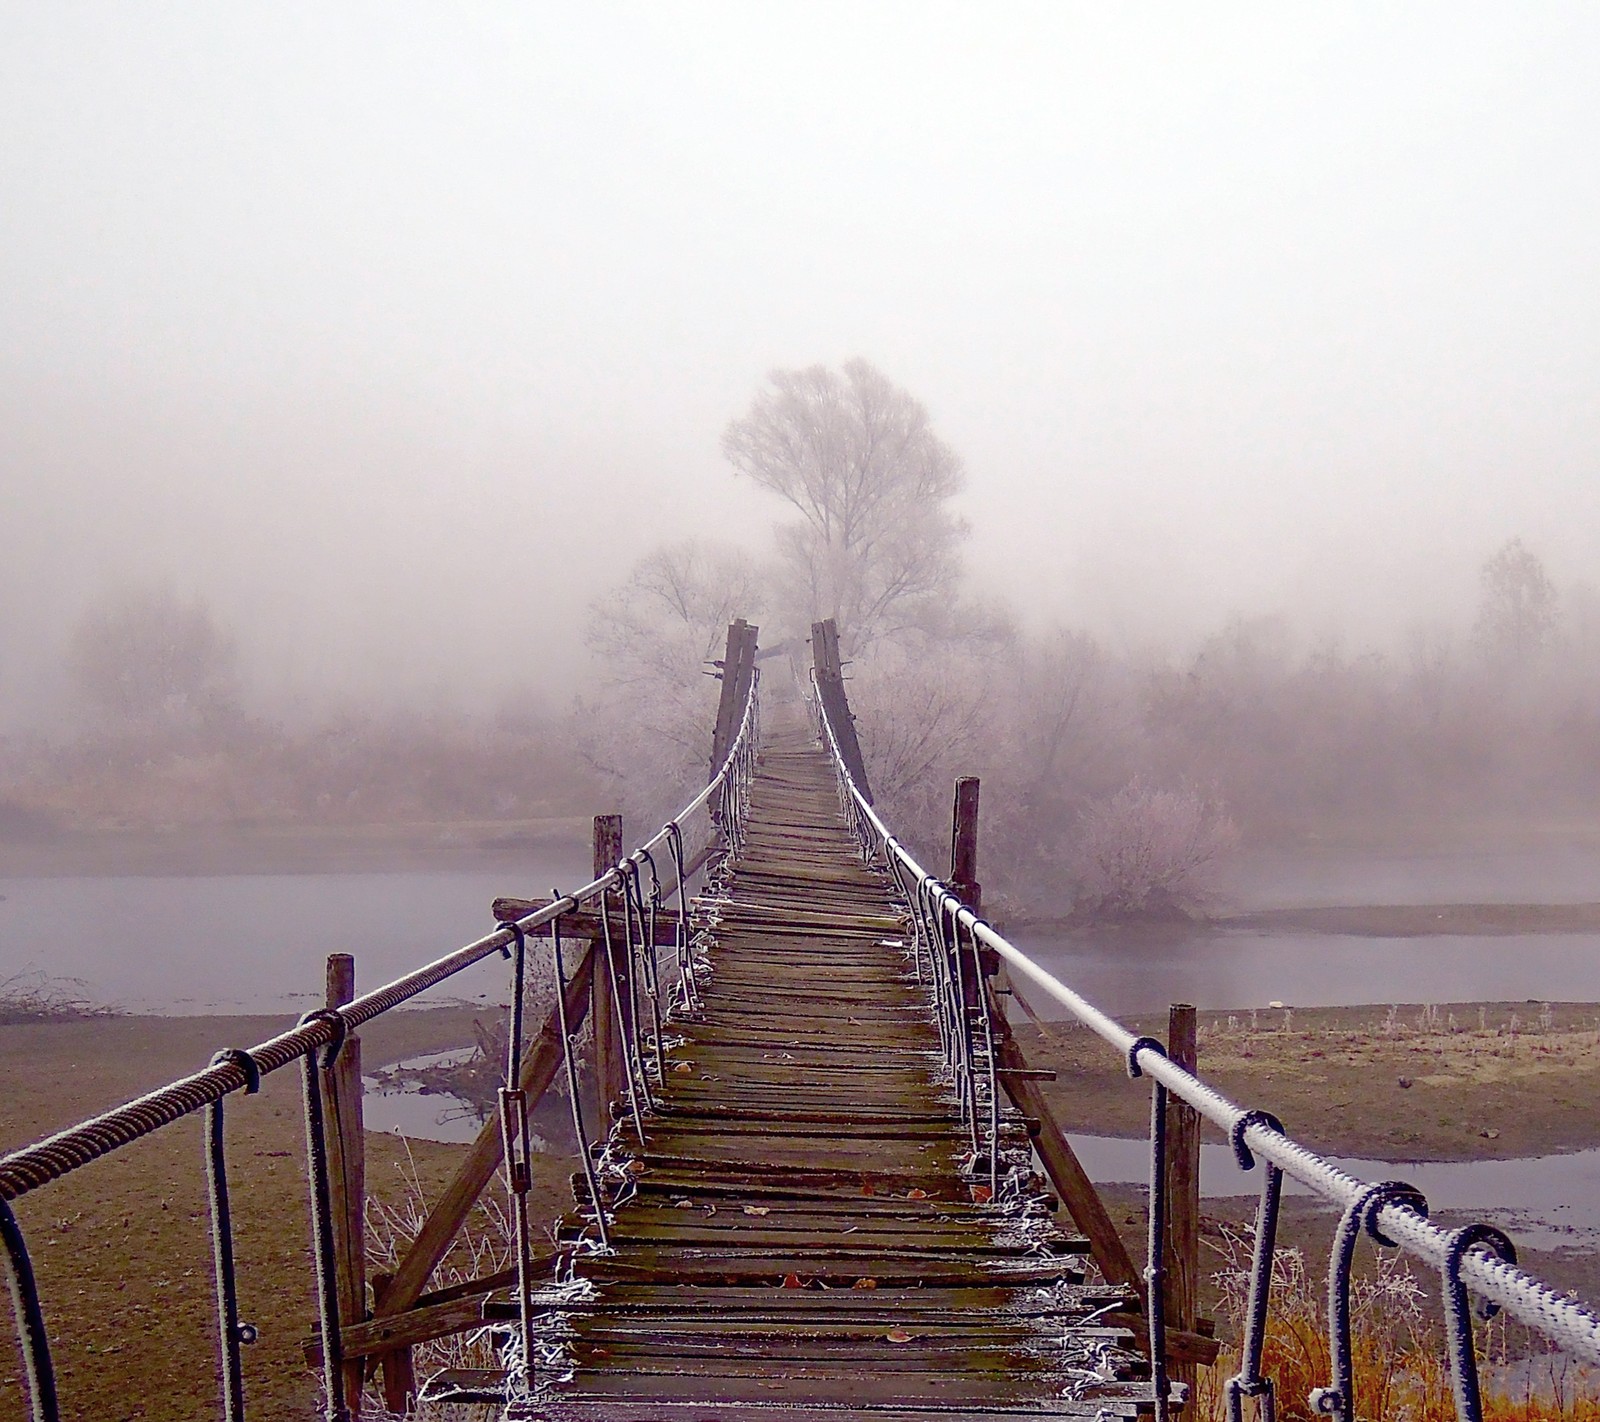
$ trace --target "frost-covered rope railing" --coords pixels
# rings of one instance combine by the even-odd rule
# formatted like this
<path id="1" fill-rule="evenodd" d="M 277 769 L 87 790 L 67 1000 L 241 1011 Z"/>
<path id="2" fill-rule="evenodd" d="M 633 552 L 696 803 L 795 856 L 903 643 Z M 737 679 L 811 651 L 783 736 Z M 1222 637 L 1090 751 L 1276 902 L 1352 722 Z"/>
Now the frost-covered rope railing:
<path id="1" fill-rule="evenodd" d="M 312 1238 L 326 1417 L 332 1422 L 349 1419 L 330 1207 L 328 1137 L 323 1118 L 322 1075 L 331 1070 L 351 1032 L 497 953 L 520 960 L 526 936 L 545 928 L 559 955 L 562 918 L 597 903 L 609 935 L 609 896 L 631 899 L 651 921 L 666 897 L 685 898 L 686 879 L 705 862 L 706 851 L 685 862 L 681 826 L 701 810 L 709 811 L 716 845 L 729 852 L 740 843 L 759 734 L 758 686 L 751 676 L 737 730 L 714 776 L 677 816 L 643 844 L 597 878 L 441 958 L 349 1002 L 307 1013 L 295 1027 L 249 1049 L 219 1050 L 208 1067 L 0 1158 L 0 1239 L 16 1325 L 32 1422 L 59 1422 L 61 1411 L 46 1321 L 25 1237 L 10 1203 L 197 1112 L 206 1112 L 205 1148 L 221 1355 L 222 1416 L 229 1422 L 245 1417 L 239 1346 L 254 1340 L 254 1329 L 239 1320 L 222 1114 L 225 1097 L 258 1091 L 262 1077 L 298 1061 L 302 1064 Z M 622 1015 L 647 1110 L 649 1096 L 642 1041 L 651 1037 L 636 1012 Z M 681 927 L 673 962 L 680 976 L 677 991 L 692 1004 L 695 990 L 688 946 Z M 629 930 L 631 952 L 641 954 L 653 987 L 657 982 L 654 942 Z M 677 875 L 665 890 L 655 872 L 656 855 L 667 856 Z M 573 1034 L 563 1029 L 561 1047 L 570 1071 Z M 525 1118 L 513 1132 L 515 1148 L 528 1138 Z M 556 976 L 558 1010 L 565 981 L 558 961 Z M 515 1190 L 517 1156 L 506 1155 Z M 646 866 L 650 884 L 641 890 L 641 866 Z"/>
<path id="2" fill-rule="evenodd" d="M 820 697 L 811 696 L 814 721 L 835 765 L 845 814 L 867 857 L 886 867 L 906 893 L 921 956 L 927 960 L 952 1066 L 971 1061 L 979 1046 L 965 999 L 972 990 L 960 969 L 963 937 L 976 957 L 980 944 L 1114 1048 L 1132 1077 L 1146 1077 L 1152 1086 L 1150 1191 L 1145 1300 L 1158 1419 L 1169 1411 L 1165 1385 L 1162 1220 L 1165 1188 L 1164 1134 L 1167 1096 L 1181 1099 L 1224 1132 L 1242 1169 L 1265 1163 L 1240 1372 L 1225 1384 L 1230 1417 L 1239 1422 L 1246 1396 L 1261 1400 L 1263 1417 L 1274 1416 L 1271 1380 L 1260 1375 L 1282 1179 L 1290 1176 L 1342 1210 L 1331 1255 L 1328 1288 L 1328 1328 L 1333 1377 L 1307 1399 L 1315 1412 L 1344 1422 L 1355 1418 L 1349 1289 L 1355 1244 L 1362 1233 L 1422 1259 L 1440 1272 L 1449 1364 L 1459 1417 L 1471 1422 L 1482 1416 L 1467 1294 L 1478 1295 L 1484 1318 L 1501 1308 L 1573 1356 L 1600 1365 L 1600 1314 L 1515 1267 L 1515 1248 L 1502 1232 L 1482 1223 L 1449 1230 L 1429 1222 L 1427 1200 L 1403 1181 L 1369 1182 L 1355 1177 L 1293 1139 L 1269 1113 L 1243 1108 L 1168 1058 L 1160 1042 L 1132 1033 L 1018 949 L 915 860 L 856 786 Z M 968 1067 L 961 1093 L 964 1118 L 976 1122 L 975 1086 L 982 1089 L 981 1075 Z M 992 1124 L 987 1138 L 992 1163 L 995 1149 Z"/>

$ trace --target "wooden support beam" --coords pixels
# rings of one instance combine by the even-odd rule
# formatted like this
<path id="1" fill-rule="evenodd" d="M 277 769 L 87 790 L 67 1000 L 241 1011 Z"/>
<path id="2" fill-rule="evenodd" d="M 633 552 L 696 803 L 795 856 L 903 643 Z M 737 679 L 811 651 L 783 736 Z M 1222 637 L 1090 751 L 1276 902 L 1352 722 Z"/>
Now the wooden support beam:
<path id="1" fill-rule="evenodd" d="M 441 1194 L 376 1305 L 375 1313 L 380 1318 L 403 1313 L 417 1303 L 432 1273 L 448 1251 L 467 1216 L 504 1158 L 500 1121 L 496 1116 L 485 1123 L 450 1183 Z M 559 1017 L 553 1007 L 538 1035 L 526 1053 L 518 1085 L 527 1095 L 530 1109 L 542 1097 L 563 1062 Z M 576 1032 L 588 1008 L 598 954 L 592 942 L 569 978 L 564 1000 L 572 1032 Z M 391 1412 L 405 1410 L 389 1402 Z"/>
<path id="2" fill-rule="evenodd" d="M 718 675 L 721 683 L 710 757 L 708 779 L 715 774 L 725 760 L 737 727 L 734 723 L 736 690 L 738 679 L 738 669 L 742 653 L 745 620 L 741 618 L 728 625 L 724 656 L 719 666 Z"/>
<path id="3" fill-rule="evenodd" d="M 1164 1293 L 1166 1316 L 1174 1330 L 1193 1331 L 1198 1313 L 1199 1283 L 1200 1165 L 1200 1117 L 1193 1107 L 1169 1094 L 1166 1112 L 1166 1169 L 1165 1278 Z M 1175 1003 L 1169 1010 L 1168 1058 L 1192 1074 L 1197 1068 L 1197 1027 L 1195 1006 Z M 1193 1388 L 1197 1379 L 1195 1362 L 1173 1358 L 1172 1378 Z"/>
<path id="4" fill-rule="evenodd" d="M 624 1094 L 627 1081 L 626 1046 L 612 984 L 612 975 L 602 957 L 597 963 L 593 978 L 591 1007 L 593 1030 L 597 1104 L 602 1125 L 610 1119 L 610 1103 Z M 617 864 L 623 854 L 623 824 L 621 814 L 595 816 L 593 823 L 593 877 L 599 878 Z M 631 968 L 625 952 L 614 952 L 614 967 L 620 991 L 627 992 L 627 974 Z"/>
<path id="5" fill-rule="evenodd" d="M 1169 1376 L 1176 1376 L 1175 1368 L 1182 1365 L 1192 1371 L 1196 1364 L 1208 1366 L 1214 1364 L 1220 1351 L 1220 1343 L 1211 1335 L 1202 1331 L 1175 1328 L 1169 1324 L 1166 1333 Z M 1126 1328 L 1133 1334 L 1136 1347 L 1147 1356 L 1149 1351 L 1148 1332 L 1144 1317 L 1141 1313 L 1115 1312 L 1104 1316 L 1105 1323 Z"/>
<path id="6" fill-rule="evenodd" d="M 583 907 L 563 915 L 560 921 L 563 940 L 584 938 L 599 941 L 603 935 L 601 916 L 597 908 Z M 505 896 L 493 900 L 492 913 L 498 922 L 512 923 L 548 907 L 554 901 L 549 897 L 527 899 Z M 679 915 L 676 911 L 663 908 L 656 911 L 655 942 L 657 946 L 670 946 L 674 944 Z M 620 906 L 612 905 L 610 912 L 610 924 L 614 941 L 619 947 L 625 942 L 626 920 Z M 551 927 L 547 924 L 530 931 L 530 937 L 550 937 Z M 636 925 L 636 931 L 642 930 L 643 925 Z"/>
<path id="7" fill-rule="evenodd" d="M 956 779 L 952 820 L 952 845 L 949 881 L 951 889 L 967 904 L 976 911 L 981 911 L 982 891 L 977 872 L 978 852 L 978 823 L 980 784 L 978 777 L 964 776 Z"/>
<path id="8" fill-rule="evenodd" d="M 1033 1144 L 1048 1176 L 1078 1228 L 1089 1240 L 1092 1257 L 1107 1281 L 1139 1293 L 1143 1287 L 1142 1274 L 1132 1260 L 1106 1208 L 1050 1108 L 1038 1083 L 1029 1077 L 1026 1061 L 998 1006 L 996 1010 L 1000 1032 L 997 1038 L 998 1079 L 1022 1114 L 1039 1120 L 1040 1132 Z"/>
<path id="9" fill-rule="evenodd" d="M 330 1068 L 320 1074 L 330 1185 L 330 1198 L 335 1255 L 335 1282 L 340 1319 L 347 1322 L 368 1317 L 364 1229 L 365 1197 L 361 1051 L 359 1035 L 349 1034 Z M 325 1006 L 339 1008 L 355 998 L 355 961 L 351 954 L 335 953 L 327 957 Z M 360 1419 L 365 1366 L 357 1359 L 345 1363 L 345 1394 L 352 1418 Z"/>
<path id="10" fill-rule="evenodd" d="M 441 1290 L 426 1292 L 406 1312 L 381 1316 L 342 1328 L 341 1337 L 345 1357 L 355 1359 L 364 1358 L 480 1327 L 484 1320 L 484 1296 L 516 1285 L 519 1271 L 512 1266 Z M 303 1340 L 302 1351 L 309 1368 L 321 1367 L 321 1339 L 314 1335 Z M 550 1267 L 562 1251 L 551 1250 L 533 1255 L 532 1261 L 536 1270 Z"/>
<path id="11" fill-rule="evenodd" d="M 813 662 L 818 693 L 829 722 L 833 728 L 845 766 L 867 803 L 872 804 L 872 796 L 854 722 L 845 693 L 838 633 L 835 621 L 830 618 L 812 625 Z"/>

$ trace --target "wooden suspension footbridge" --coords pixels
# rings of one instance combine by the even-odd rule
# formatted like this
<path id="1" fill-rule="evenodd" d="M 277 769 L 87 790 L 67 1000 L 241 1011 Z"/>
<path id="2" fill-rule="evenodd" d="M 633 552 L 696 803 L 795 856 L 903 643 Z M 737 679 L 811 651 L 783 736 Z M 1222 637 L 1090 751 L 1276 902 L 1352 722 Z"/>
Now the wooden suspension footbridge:
<path id="1" fill-rule="evenodd" d="M 1330 1267 L 1330 1378 L 1309 1405 L 1346 1422 L 1356 1415 L 1347 1305 L 1351 1256 L 1362 1231 L 1439 1267 L 1459 1415 L 1482 1415 L 1466 1305 L 1469 1288 L 1581 1357 L 1600 1362 L 1600 1318 L 1515 1269 L 1512 1243 L 1487 1225 L 1440 1231 L 1411 1186 L 1352 1178 L 1288 1137 L 1271 1116 L 1236 1106 L 1193 1075 L 1192 1009 L 1165 1044 L 1127 1033 L 983 922 L 976 876 L 976 782 L 958 783 L 950 876 L 923 871 L 873 810 L 830 623 L 813 628 L 808 722 L 797 701 L 758 712 L 755 628 L 730 627 L 709 786 L 673 822 L 626 856 L 615 816 L 597 819 L 594 882 L 563 898 L 497 900 L 501 929 L 360 998 L 341 968 L 324 1008 L 250 1051 L 221 1051 L 207 1069 L 0 1159 L 0 1230 L 34 1422 L 104 1415 L 105 1398 L 64 1403 L 57 1393 L 48 1323 L 12 1201 L 188 1115 L 205 1113 L 222 1417 L 248 1415 L 228 1194 L 224 1102 L 287 1064 L 302 1066 L 317 1328 L 305 1355 L 322 1372 L 322 1416 L 338 1422 L 372 1408 L 480 1402 L 519 1422 L 795 1417 L 947 1422 L 959 1418 L 1164 1418 L 1187 1403 L 1196 1367 L 1214 1362 L 1218 1348 L 1198 1310 L 1198 1122 L 1209 1117 L 1263 1181 L 1246 1329 L 1225 1395 L 1236 1418 L 1249 1398 L 1270 1411 L 1273 1383 L 1261 1371 L 1280 1189 L 1291 1175 L 1342 1209 Z M 366 1277 L 358 1027 L 497 952 L 513 961 L 512 1024 L 498 1119 L 485 1126 L 392 1275 Z M 1007 1023 L 1008 973 L 1047 995 L 1106 1041 L 1151 1088 L 1151 1171 L 1145 1262 L 1136 1267 L 1048 1107 Z M 563 1072 L 579 1155 L 571 1203 L 543 1237 L 554 1203 L 531 1198 L 529 1110 Z M 501 1181 L 515 1230 L 513 1267 L 430 1291 L 435 1272 L 476 1200 Z M 499 1363 L 417 1377 L 412 1350 L 430 1339 L 488 1328 Z M 555 967 L 554 1004 L 539 1031 L 522 1021 L 528 956 L 543 944 Z M 591 1018 L 598 1118 L 585 1111 L 576 1060 L 578 1029 Z M 706 820 L 705 844 L 690 853 L 694 816 Z"/>
<path id="2" fill-rule="evenodd" d="M 717 1417 L 769 1416 L 780 1405 L 803 1413 L 905 1419 L 939 1416 L 1133 1416 L 1152 1388 L 1129 1331 L 1103 1319 L 1131 1301 L 1116 1287 L 1084 1285 L 1085 1240 L 1057 1226 L 1042 1182 L 1030 1174 L 1027 1123 L 1013 1108 L 1004 1112 L 1002 1148 L 1024 1177 L 999 1210 L 942 1068 L 939 1032 L 914 963 L 909 916 L 886 872 L 866 866 L 840 811 L 833 768 L 796 712 L 766 736 L 751 787 L 743 846 L 716 888 L 694 908 L 710 968 L 698 1010 L 676 1023 L 644 1139 L 617 1162 L 627 1186 L 609 1221 L 609 1249 L 587 1255 L 595 1230 L 586 1214 L 563 1219 L 561 1237 L 574 1246 L 563 1273 L 576 1300 L 541 1313 L 537 1330 L 547 1346 L 512 1417 L 648 1419 L 718 1403 Z M 430 1390 L 438 1397 L 504 1397 L 503 1375 L 442 1375 Z"/>

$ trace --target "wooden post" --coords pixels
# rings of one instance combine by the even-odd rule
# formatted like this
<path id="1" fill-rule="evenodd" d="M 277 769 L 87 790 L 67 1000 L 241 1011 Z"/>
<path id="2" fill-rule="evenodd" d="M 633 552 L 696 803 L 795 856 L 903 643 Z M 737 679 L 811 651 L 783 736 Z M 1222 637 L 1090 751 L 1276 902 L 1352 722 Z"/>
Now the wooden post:
<path id="1" fill-rule="evenodd" d="M 611 1103 L 625 1095 L 627 1080 L 626 1050 L 609 972 L 605 963 L 603 941 L 597 941 L 595 947 L 599 957 L 593 977 L 591 1006 L 600 1130 L 602 1134 L 609 1129 Z M 593 877 L 598 878 L 611 870 L 621 859 L 623 850 L 623 828 L 621 815 L 597 815 L 593 821 Z M 628 964 L 625 953 L 618 952 L 615 965 L 619 985 L 626 991 Z"/>
<path id="2" fill-rule="evenodd" d="M 1167 1164 L 1167 1192 L 1164 1308 L 1171 1329 L 1194 1332 L 1198 1318 L 1200 1193 L 1200 1117 L 1193 1107 L 1169 1095 L 1166 1120 Z M 1195 1006 L 1175 1003 L 1169 1009 L 1168 1056 L 1173 1062 L 1193 1074 L 1197 1065 L 1197 1023 Z M 1198 1372 L 1194 1362 L 1174 1361 L 1171 1368 L 1172 1378 L 1194 1388 Z"/>
<path id="3" fill-rule="evenodd" d="M 853 717 L 850 712 L 844 686 L 838 634 L 835 621 L 830 618 L 812 625 L 813 662 L 818 693 L 829 722 L 833 728 L 845 766 L 868 804 L 873 802 Z"/>
<path id="4" fill-rule="evenodd" d="M 364 1225 L 364 1130 L 362 1100 L 361 1043 L 356 1033 L 348 1036 L 331 1068 L 320 1074 L 326 1130 L 336 1262 L 336 1282 L 340 1319 L 347 1324 L 367 1319 Z M 330 954 L 326 966 L 326 1007 L 337 1008 L 355 999 L 355 964 L 352 954 Z M 345 1363 L 345 1392 L 352 1418 L 360 1418 L 365 1363 L 360 1358 Z"/>
<path id="5" fill-rule="evenodd" d="M 980 782 L 977 777 L 963 776 L 956 780 L 953 812 L 950 887 L 975 910 L 981 910 L 981 887 L 977 875 Z"/>
<path id="6" fill-rule="evenodd" d="M 738 681 L 738 671 L 743 652 L 745 619 L 737 619 L 728 626 L 725 651 L 719 675 L 721 684 L 708 773 L 708 778 L 715 775 L 725 759 L 738 728 L 735 718 L 743 704 L 735 701 Z"/>
<path id="7" fill-rule="evenodd" d="M 734 677 L 734 700 L 728 733 L 729 748 L 738 732 L 755 672 L 759 631 L 757 626 L 746 623 L 743 627 Z"/>

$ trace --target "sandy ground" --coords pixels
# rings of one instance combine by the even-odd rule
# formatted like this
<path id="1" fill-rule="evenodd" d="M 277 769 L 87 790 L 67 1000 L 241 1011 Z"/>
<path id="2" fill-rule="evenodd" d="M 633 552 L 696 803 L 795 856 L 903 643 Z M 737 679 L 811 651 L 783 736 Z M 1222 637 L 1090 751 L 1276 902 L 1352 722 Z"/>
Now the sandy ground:
<path id="1" fill-rule="evenodd" d="M 1438 1010 L 1361 1008 L 1202 1015 L 1201 1068 L 1226 1092 L 1279 1113 L 1307 1143 L 1337 1154 L 1454 1159 L 1535 1154 L 1600 1145 L 1600 1119 L 1592 1108 L 1600 1065 L 1600 1006 L 1557 1005 L 1543 1022 L 1538 1004 L 1483 1004 Z M 216 1354 L 200 1121 L 197 1116 L 27 1197 L 17 1206 L 39 1273 L 68 1417 L 186 1419 L 216 1416 Z M 245 1318 L 261 1328 L 261 1342 L 246 1350 L 247 1384 L 256 1416 L 311 1419 L 317 1386 L 300 1353 L 313 1318 L 298 1072 L 290 1068 L 269 1078 L 259 1098 L 229 1100 L 228 1129 Z M 0 1028 L 0 1150 L 11 1149 L 205 1063 L 217 1046 L 258 1042 L 284 1027 L 282 1018 L 116 1018 Z M 1127 1081 L 1109 1049 L 1080 1028 L 1021 1029 L 1030 1061 L 1059 1070 L 1051 1100 L 1069 1128 L 1143 1135 L 1148 1089 Z M 369 1185 L 373 1196 L 397 1206 L 439 1191 L 462 1148 L 369 1134 Z M 366 1068 L 470 1040 L 470 1010 L 394 1013 L 362 1033 Z M 1291 1202 L 1285 1237 L 1320 1262 L 1332 1221 L 1307 1203 Z M 1554 1282 L 1592 1296 L 1598 1281 L 1591 1260 L 1540 1254 L 1527 1262 Z M 548 1218 L 569 1206 L 568 1161 L 542 1158 L 538 1197 Z M 0 1420 L 24 1416 L 16 1354 L 0 1347 Z M 1107 1193 L 1137 1255 L 1143 1248 L 1138 1191 L 1119 1187 Z M 1242 1200 L 1207 1202 L 1213 1241 L 1225 1220 L 1242 1222 L 1251 1205 Z M 1165 1023 L 1131 1024 L 1156 1035 Z"/>
<path id="2" fill-rule="evenodd" d="M 16 1206 L 32 1252 L 55 1349 L 64 1416 L 99 1419 L 213 1419 L 219 1414 L 217 1350 L 203 1156 L 203 1117 L 196 1115 L 24 1198 Z M 300 1348 L 314 1320 L 299 1071 L 291 1067 L 267 1078 L 257 1098 L 230 1097 L 226 1118 L 243 1318 L 260 1329 L 260 1342 L 244 1350 L 250 1415 L 295 1422 L 316 1417 L 317 1380 L 306 1368 Z M 0 1150 L 9 1150 L 206 1063 L 217 1046 L 254 1044 L 285 1028 L 282 1018 L 106 1018 L 58 1025 L 0 1027 Z M 368 1133 L 368 1192 L 398 1208 L 442 1189 L 464 1147 L 419 1141 L 407 1146 L 392 1136 Z M 470 1012 L 451 1010 L 392 1014 L 362 1031 L 364 1067 L 469 1041 Z M 8 1341 L 0 1347 L 0 1420 L 25 1416 L 17 1351 Z M 569 1204 L 568 1162 L 542 1158 L 537 1198 L 552 1218 Z"/>
<path id="3" fill-rule="evenodd" d="M 1600 1116 L 1592 1109 L 1600 1083 L 1600 1004 L 1491 1003 L 1441 1006 L 1379 1006 L 1199 1013 L 1201 1072 L 1240 1104 L 1273 1111 L 1308 1145 L 1331 1154 L 1383 1159 L 1448 1160 L 1534 1156 L 1600 1146 Z M 1115 1052 L 1085 1028 L 1052 1023 L 1017 1029 L 1030 1063 L 1058 1071 L 1058 1080 L 1044 1088 L 1068 1130 L 1142 1137 L 1147 1131 L 1148 1089 L 1129 1081 Z M 1126 1023 L 1132 1030 L 1164 1038 L 1166 1019 L 1134 1018 Z"/>

